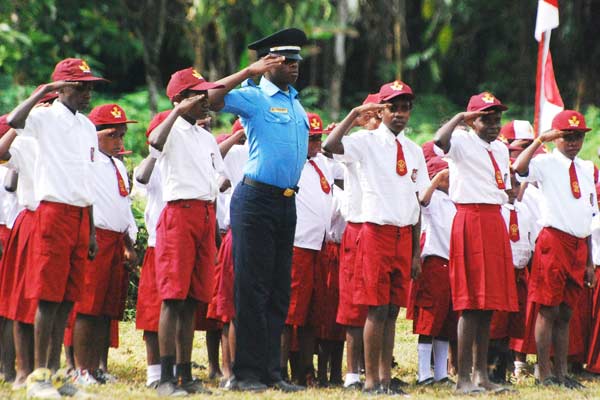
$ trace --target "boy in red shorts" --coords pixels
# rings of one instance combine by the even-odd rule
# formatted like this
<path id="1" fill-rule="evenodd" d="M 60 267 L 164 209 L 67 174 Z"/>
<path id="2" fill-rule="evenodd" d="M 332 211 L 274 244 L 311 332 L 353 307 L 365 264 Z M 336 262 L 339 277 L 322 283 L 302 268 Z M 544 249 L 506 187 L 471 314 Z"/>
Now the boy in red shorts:
<path id="1" fill-rule="evenodd" d="M 573 310 L 577 305 L 585 284 L 592 288 L 596 283 L 593 264 L 589 247 L 592 217 L 598 210 L 595 185 L 593 163 L 576 157 L 582 147 L 587 128 L 582 114 L 572 110 L 565 110 L 556 115 L 552 123 L 552 130 L 542 134 L 515 160 L 514 169 L 522 176 L 527 176 L 527 181 L 537 182 L 544 198 L 542 205 L 543 228 L 536 243 L 529 289 L 529 300 L 540 306 L 535 326 L 535 334 L 539 372 L 539 383 L 546 386 L 562 385 L 574 389 L 584 386 L 567 375 L 567 358 L 569 343 L 569 327 Z M 535 152 L 543 143 L 553 141 L 556 147 L 552 152 L 532 159 Z M 553 367 L 550 360 L 552 347 L 554 351 Z"/>

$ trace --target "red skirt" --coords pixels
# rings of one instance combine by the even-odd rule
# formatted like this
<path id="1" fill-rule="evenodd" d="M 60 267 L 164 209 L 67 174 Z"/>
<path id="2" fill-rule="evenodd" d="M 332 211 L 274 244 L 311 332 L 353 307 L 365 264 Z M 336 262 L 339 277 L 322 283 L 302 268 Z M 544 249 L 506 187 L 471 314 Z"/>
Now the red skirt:
<path id="1" fill-rule="evenodd" d="M 232 250 L 232 234 L 230 228 L 223 239 L 218 253 L 215 274 L 215 284 L 212 299 L 208 307 L 207 317 L 211 319 L 215 319 L 225 323 L 232 321 L 235 317 L 234 292 L 234 270 Z"/>
<path id="2" fill-rule="evenodd" d="M 362 224 L 348 222 L 341 241 L 340 248 L 339 277 L 339 301 L 336 322 L 342 325 L 356 327 L 363 327 L 367 318 L 368 307 L 354 303 L 353 298 L 355 269 L 362 273 L 362 267 L 356 263 L 357 241 Z"/>
<path id="3" fill-rule="evenodd" d="M 343 341 L 345 337 L 345 331 L 344 327 L 336 322 L 336 317 L 339 299 L 339 257 L 340 245 L 332 242 L 327 242 L 324 248 L 320 253 L 318 257 L 315 273 L 315 286 L 314 299 L 312 304 L 311 317 L 312 325 L 316 327 L 316 337 L 325 340 Z"/>
<path id="4" fill-rule="evenodd" d="M 587 364 L 586 369 L 590 372 L 597 374 L 600 374 L 600 283 L 594 290 L 592 308 L 592 328 L 587 357 Z M 600 281 L 600 269 L 596 269 L 596 278 Z"/>
<path id="5" fill-rule="evenodd" d="M 453 222 L 450 245 L 450 280 L 454 310 L 486 310 L 518 312 L 518 298 L 515 282 L 512 255 L 506 226 L 500 211 L 500 206 L 487 204 L 457 204 L 457 212 Z"/>
<path id="6" fill-rule="evenodd" d="M 136 328 L 141 330 L 153 332 L 158 332 L 158 328 L 161 306 L 162 302 L 160 298 L 157 294 L 155 272 L 155 247 L 147 247 L 143 261 L 139 283 L 136 310 Z"/>

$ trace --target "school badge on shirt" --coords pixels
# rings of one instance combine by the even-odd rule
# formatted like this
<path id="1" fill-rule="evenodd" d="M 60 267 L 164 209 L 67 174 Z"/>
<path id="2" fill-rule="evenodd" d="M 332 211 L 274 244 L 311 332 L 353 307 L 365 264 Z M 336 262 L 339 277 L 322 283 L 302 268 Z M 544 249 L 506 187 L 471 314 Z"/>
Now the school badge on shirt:
<path id="1" fill-rule="evenodd" d="M 418 169 L 413 169 L 411 175 L 411 180 L 415 183 L 416 183 L 418 171 Z"/>
<path id="2" fill-rule="evenodd" d="M 94 162 L 95 154 L 95 149 L 94 147 L 90 147 L 90 161 L 93 162 Z"/>

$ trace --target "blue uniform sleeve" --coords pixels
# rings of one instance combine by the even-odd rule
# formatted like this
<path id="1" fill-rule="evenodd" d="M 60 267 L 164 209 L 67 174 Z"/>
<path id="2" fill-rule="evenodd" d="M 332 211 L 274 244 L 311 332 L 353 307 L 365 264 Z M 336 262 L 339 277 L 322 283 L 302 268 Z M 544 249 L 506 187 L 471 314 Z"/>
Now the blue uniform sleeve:
<path id="1" fill-rule="evenodd" d="M 225 106 L 221 111 L 238 115 L 247 120 L 257 113 L 257 106 L 259 103 L 259 89 L 252 87 L 243 87 L 245 88 L 236 89 L 229 92 L 224 98 Z"/>

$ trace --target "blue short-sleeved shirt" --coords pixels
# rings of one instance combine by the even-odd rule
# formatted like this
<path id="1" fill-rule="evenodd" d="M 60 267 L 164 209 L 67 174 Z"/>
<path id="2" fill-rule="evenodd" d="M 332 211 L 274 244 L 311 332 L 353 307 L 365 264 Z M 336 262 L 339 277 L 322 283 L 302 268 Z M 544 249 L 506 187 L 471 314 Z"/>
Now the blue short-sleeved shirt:
<path id="1" fill-rule="evenodd" d="M 222 111 L 236 114 L 241 117 L 241 122 L 245 129 L 249 145 L 249 159 L 244 168 L 244 174 L 252 179 L 282 188 L 288 188 L 296 186 L 298 182 L 307 157 L 308 147 L 308 119 L 305 111 L 297 98 L 298 93 L 293 87 L 289 86 L 289 90 L 286 94 L 270 81 L 263 77 L 257 87 L 250 79 L 243 83 L 241 88 L 233 90 L 224 97 L 225 106 Z"/>

